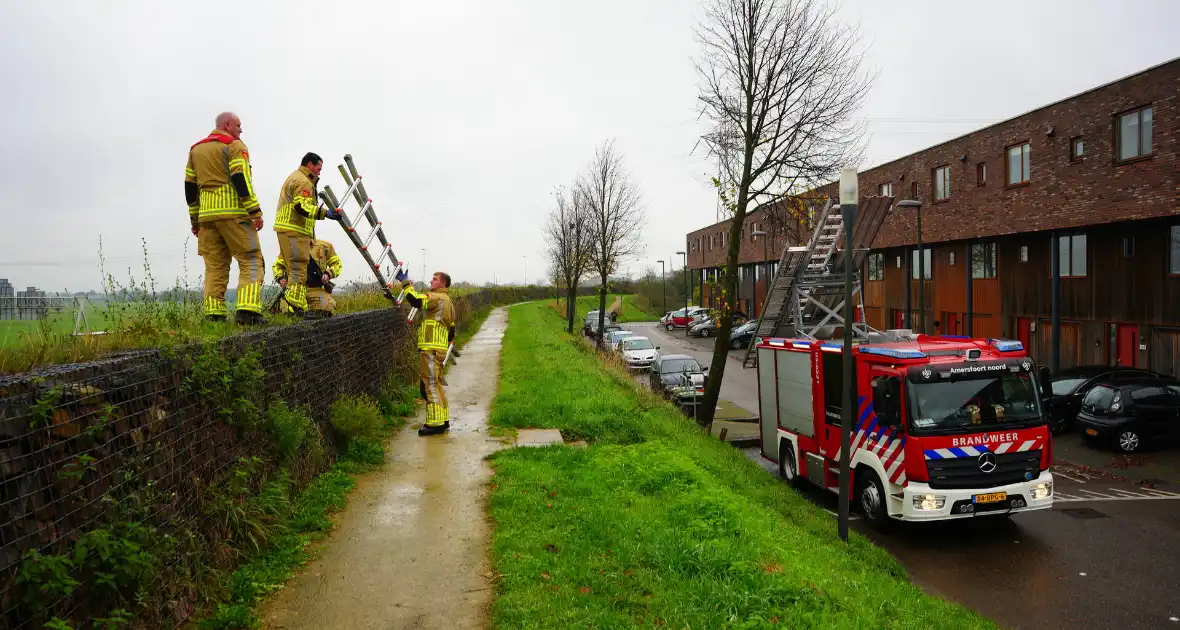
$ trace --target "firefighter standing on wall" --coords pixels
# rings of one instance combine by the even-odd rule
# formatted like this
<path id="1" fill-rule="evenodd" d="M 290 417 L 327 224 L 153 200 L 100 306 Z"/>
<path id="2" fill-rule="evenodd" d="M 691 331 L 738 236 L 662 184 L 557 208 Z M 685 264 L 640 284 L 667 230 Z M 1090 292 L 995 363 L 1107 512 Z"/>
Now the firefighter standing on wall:
<path id="1" fill-rule="evenodd" d="M 316 204 L 318 178 L 322 168 L 322 160 L 317 154 L 308 152 L 303 158 L 300 167 L 286 179 L 280 191 L 274 228 L 277 235 L 281 256 L 291 268 L 284 299 L 300 315 L 308 309 L 306 278 L 311 246 L 315 236 L 315 222 L 326 217 L 326 212 Z"/>
<path id="2" fill-rule="evenodd" d="M 207 319 L 224 322 L 227 314 L 225 295 L 228 284 L 231 258 L 238 260 L 239 278 L 237 289 L 236 320 L 244 325 L 262 322 L 262 285 L 265 269 L 258 233 L 264 227 L 260 204 L 253 190 L 251 168 L 247 147 L 240 139 L 241 122 L 238 116 L 229 111 L 217 116 L 214 130 L 205 138 L 190 147 L 185 174 L 185 191 L 192 233 L 198 237 L 198 254 L 205 260 L 204 313 Z"/>
<path id="3" fill-rule="evenodd" d="M 332 280 L 339 277 L 342 272 L 342 262 L 331 243 L 322 239 L 317 239 L 311 242 L 309 262 L 306 267 L 307 274 L 305 281 L 307 289 L 307 317 L 315 318 L 333 315 L 336 303 L 330 294 L 334 288 Z M 275 280 L 288 292 L 284 294 L 284 304 L 280 307 L 283 312 L 289 312 L 293 310 L 285 298 L 290 292 L 289 271 L 284 258 L 281 254 L 273 265 Z"/>
<path id="4" fill-rule="evenodd" d="M 418 431 L 419 435 L 433 435 L 443 433 L 449 429 L 449 412 L 443 381 L 443 363 L 449 346 L 455 336 L 455 311 L 449 292 L 451 278 L 447 273 L 439 272 L 433 273 L 427 293 L 423 294 L 414 290 L 406 272 L 403 268 L 395 277 L 406 289 L 406 298 L 410 305 L 420 309 L 420 321 L 417 340 L 420 357 L 419 369 L 421 394 L 427 403 L 426 423 Z"/>

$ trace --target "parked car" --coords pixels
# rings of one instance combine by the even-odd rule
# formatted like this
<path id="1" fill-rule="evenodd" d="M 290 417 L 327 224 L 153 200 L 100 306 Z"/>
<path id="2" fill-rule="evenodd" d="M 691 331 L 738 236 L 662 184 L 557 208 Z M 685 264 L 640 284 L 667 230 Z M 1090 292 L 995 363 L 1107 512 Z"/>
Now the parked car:
<path id="1" fill-rule="evenodd" d="M 666 330 L 671 331 L 677 328 L 685 328 L 697 313 L 707 311 L 704 307 L 694 306 L 672 312 L 669 317 L 664 323 Z"/>
<path id="2" fill-rule="evenodd" d="M 730 347 L 734 349 L 742 349 L 748 347 L 752 341 L 757 327 L 757 320 L 749 320 L 733 330 L 730 336 Z"/>
<path id="3" fill-rule="evenodd" d="M 658 356 L 652 365 L 649 377 L 649 384 L 653 391 L 660 393 L 666 397 L 670 397 L 670 389 L 682 385 L 684 375 L 701 374 L 702 387 L 708 372 L 708 368 L 703 368 L 692 356 L 680 354 Z"/>
<path id="4" fill-rule="evenodd" d="M 634 335 L 633 331 L 625 330 L 618 330 L 607 333 L 604 344 L 607 349 L 611 351 L 617 351 L 619 346 L 619 342 Z"/>
<path id="5" fill-rule="evenodd" d="M 695 336 L 707 338 L 717 333 L 717 325 L 715 320 L 707 318 L 691 326 L 688 332 L 689 336 Z"/>
<path id="6" fill-rule="evenodd" d="M 592 331 L 592 327 L 597 325 L 599 310 L 592 310 L 585 316 L 583 330 L 583 334 L 589 336 Z"/>
<path id="7" fill-rule="evenodd" d="M 669 322 L 671 318 L 672 311 L 667 311 L 658 321 L 661 326 L 666 326 Z"/>
<path id="8" fill-rule="evenodd" d="M 630 336 L 622 339 L 620 345 L 620 352 L 624 362 L 628 368 L 650 368 L 657 358 L 659 346 L 654 346 L 649 338 L 640 336 Z"/>
<path id="9" fill-rule="evenodd" d="M 1170 377 L 1147 370 L 1104 365 L 1087 365 L 1064 369 L 1050 378 L 1052 394 L 1042 403 L 1052 431 L 1056 433 L 1067 431 L 1073 427 L 1084 397 L 1097 385 L 1120 385 L 1145 378 L 1169 379 Z"/>
<path id="10" fill-rule="evenodd" d="M 1087 442 L 1108 444 L 1125 453 L 1132 453 L 1142 449 L 1146 442 L 1160 442 L 1180 438 L 1180 385 L 1169 379 L 1144 379 L 1121 385 L 1111 384 L 1097 385 L 1083 398 L 1077 421 Z"/>

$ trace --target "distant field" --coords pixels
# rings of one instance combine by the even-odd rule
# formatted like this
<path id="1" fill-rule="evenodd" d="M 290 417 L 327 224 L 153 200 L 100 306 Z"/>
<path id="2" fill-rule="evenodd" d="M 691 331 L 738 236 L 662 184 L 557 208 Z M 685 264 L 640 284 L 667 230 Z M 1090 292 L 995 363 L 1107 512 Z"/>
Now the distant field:
<path id="1" fill-rule="evenodd" d="M 76 309 L 68 309 L 59 313 L 52 314 L 45 320 L 0 320 L 0 348 L 7 348 L 25 345 L 32 339 L 39 339 L 44 333 L 53 336 L 71 334 L 74 330 L 76 315 Z M 103 309 L 91 303 L 85 312 L 90 331 L 101 331 L 106 329 L 107 323 Z"/>

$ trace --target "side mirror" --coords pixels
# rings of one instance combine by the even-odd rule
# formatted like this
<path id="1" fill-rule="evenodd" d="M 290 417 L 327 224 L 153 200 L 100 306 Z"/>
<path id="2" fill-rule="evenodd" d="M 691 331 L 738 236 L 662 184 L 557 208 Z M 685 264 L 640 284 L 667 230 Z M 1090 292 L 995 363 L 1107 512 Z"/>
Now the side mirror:
<path id="1" fill-rule="evenodd" d="M 660 346 L 655 346 L 655 348 L 653 349 L 659 350 L 660 348 Z"/>

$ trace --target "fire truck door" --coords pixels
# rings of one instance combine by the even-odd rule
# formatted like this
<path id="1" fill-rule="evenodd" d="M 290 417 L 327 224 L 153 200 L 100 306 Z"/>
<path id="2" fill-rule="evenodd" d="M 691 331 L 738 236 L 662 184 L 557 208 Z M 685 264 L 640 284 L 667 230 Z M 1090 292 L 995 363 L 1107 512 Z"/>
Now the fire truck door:
<path id="1" fill-rule="evenodd" d="M 841 439 L 844 387 L 843 386 L 843 359 L 841 353 L 831 352 L 820 352 L 823 388 L 823 406 L 824 420 L 821 430 L 822 431 L 820 449 L 827 459 L 834 459 L 838 456 Z M 855 385 L 853 391 L 853 399 L 856 400 Z"/>

